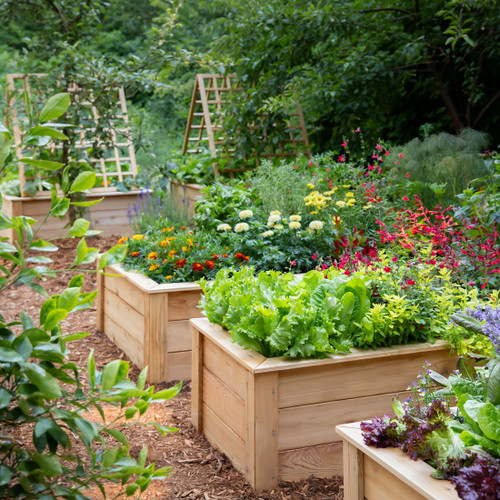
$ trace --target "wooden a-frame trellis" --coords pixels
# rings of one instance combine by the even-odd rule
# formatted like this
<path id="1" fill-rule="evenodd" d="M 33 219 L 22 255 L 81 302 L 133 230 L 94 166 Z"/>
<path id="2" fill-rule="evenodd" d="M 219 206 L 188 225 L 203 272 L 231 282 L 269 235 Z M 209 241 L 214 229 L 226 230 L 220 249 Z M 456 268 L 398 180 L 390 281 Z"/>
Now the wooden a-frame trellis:
<path id="1" fill-rule="evenodd" d="M 228 93 L 243 90 L 237 86 L 235 74 L 225 76 L 217 74 L 197 74 L 195 81 L 182 150 L 182 154 L 203 152 L 202 145 L 206 143 L 211 155 L 214 159 L 222 152 L 222 147 L 226 142 L 224 135 L 223 119 L 224 106 L 227 102 Z M 310 148 L 303 115 L 300 104 L 296 102 L 296 111 L 289 114 L 289 119 L 286 124 L 288 139 L 279 141 L 274 148 L 267 140 L 266 132 L 262 132 L 266 150 L 258 156 L 268 158 L 282 157 L 280 158 L 295 157 L 300 152 L 310 156 Z M 231 173 L 247 169 L 227 168 L 223 170 Z M 229 148 L 225 150 L 229 160 L 235 150 Z M 214 161 L 215 175 L 220 174 L 216 161 Z M 251 129 L 256 130 L 256 126 L 250 125 Z M 255 158 L 257 163 L 260 158 Z"/>
<path id="2" fill-rule="evenodd" d="M 109 92 L 115 92 L 117 109 L 112 118 L 121 124 L 117 127 L 112 126 L 107 129 L 111 135 L 111 145 L 106 150 L 106 154 L 98 158 L 86 155 L 86 158 L 77 158 L 76 161 L 90 163 L 96 172 L 96 177 L 101 179 L 102 188 L 93 188 L 94 192 L 105 192 L 116 191 L 116 188 L 108 186 L 113 180 L 124 181 L 126 177 L 136 178 L 137 172 L 137 167 L 134 147 L 129 126 L 128 113 L 124 90 L 121 88 L 109 89 Z M 24 134 L 21 115 L 27 110 L 15 106 L 20 93 L 31 95 L 30 79 L 42 78 L 48 75 L 38 74 L 7 74 L 7 115 L 8 125 L 12 126 L 18 157 L 21 157 L 20 145 Z M 73 147 L 82 150 L 89 150 L 93 144 L 84 136 L 86 132 L 96 130 L 100 115 L 99 111 L 91 100 L 92 95 L 73 83 L 67 91 L 74 94 L 74 99 L 86 110 L 92 126 L 77 129 L 79 137 Z M 23 163 L 19 162 L 18 168 L 21 192 L 22 196 L 27 196 L 25 189 L 26 181 Z M 51 149 L 54 151 L 63 147 L 59 144 L 52 144 Z M 18 83 L 22 83 L 19 89 Z"/>

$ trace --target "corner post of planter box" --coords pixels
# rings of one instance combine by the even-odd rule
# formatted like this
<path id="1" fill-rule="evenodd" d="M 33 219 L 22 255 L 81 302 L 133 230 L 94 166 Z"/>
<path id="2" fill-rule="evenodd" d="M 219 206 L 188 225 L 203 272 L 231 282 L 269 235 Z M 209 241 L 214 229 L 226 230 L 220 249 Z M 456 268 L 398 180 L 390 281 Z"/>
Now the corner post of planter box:
<path id="1" fill-rule="evenodd" d="M 246 443 L 247 447 L 247 478 L 252 487 L 258 491 L 277 487 L 279 483 L 278 456 L 278 372 L 261 373 L 249 372 L 248 380 L 247 405 L 247 422 L 248 422 Z"/>
<path id="2" fill-rule="evenodd" d="M 202 432 L 203 424 L 202 401 L 203 369 L 203 348 L 204 336 L 196 327 L 192 326 L 192 365 L 191 388 L 192 399 L 191 404 L 191 416 L 193 425 L 198 432 Z"/>
<path id="3" fill-rule="evenodd" d="M 168 350 L 167 341 L 168 317 L 168 295 L 159 293 L 151 293 L 145 302 L 144 321 L 144 365 L 148 367 L 148 381 L 152 383 L 157 382 L 163 382 L 166 378 L 166 374 Z"/>
<path id="4" fill-rule="evenodd" d="M 104 306 L 105 296 L 105 281 L 104 270 L 100 271 L 98 268 L 97 273 L 97 291 L 98 291 L 96 303 L 97 316 L 96 319 L 96 328 L 98 332 L 104 332 L 104 316 L 105 310 Z M 99 257 L 97 263 L 97 268 L 99 265 Z"/>
<path id="5" fill-rule="evenodd" d="M 343 464 L 344 486 L 344 500 L 364 500 L 365 496 L 364 487 L 363 453 L 358 448 L 354 446 L 345 439 L 343 442 Z"/>

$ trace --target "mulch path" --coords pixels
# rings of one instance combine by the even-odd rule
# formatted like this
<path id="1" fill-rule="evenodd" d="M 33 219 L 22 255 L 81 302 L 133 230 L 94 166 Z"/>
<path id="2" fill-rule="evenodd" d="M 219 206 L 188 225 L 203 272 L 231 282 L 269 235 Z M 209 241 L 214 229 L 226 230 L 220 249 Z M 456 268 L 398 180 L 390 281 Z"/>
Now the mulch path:
<path id="1" fill-rule="evenodd" d="M 190 421 L 190 410 L 191 392 L 189 383 L 185 383 L 180 394 L 168 402 L 153 404 L 143 417 L 143 421 L 154 420 L 161 424 L 179 428 L 178 432 L 162 437 L 152 427 L 134 426 L 128 433 L 132 456 L 136 457 L 144 445 L 148 445 L 148 460 L 155 462 L 157 467 L 172 467 L 170 478 L 153 482 L 140 498 L 201 500 L 224 499 L 233 500 L 306 499 L 339 500 L 343 498 L 341 478 L 324 479 L 314 478 L 297 482 L 282 482 L 276 490 L 255 493 L 240 473 L 234 469 L 227 458 L 211 446 L 205 438 L 196 432 Z M 86 366 L 88 354 L 93 348 L 97 367 L 101 369 L 107 363 L 114 359 L 127 359 L 126 355 L 103 334 L 96 331 L 96 309 L 93 307 L 73 314 L 61 323 L 66 333 L 86 331 L 93 334 L 70 344 L 70 360 L 81 366 Z M 6 290 L 2 295 L 0 303 L 0 313 L 11 322 L 17 318 L 21 310 L 25 310 L 37 323 L 39 310 L 45 299 L 23 284 Z M 59 251 L 51 255 L 55 263 L 52 267 L 57 270 L 67 268 L 74 259 L 77 240 L 56 240 Z M 43 284 L 50 295 L 62 293 L 74 273 L 61 271 L 56 278 L 48 280 Z M 97 236 L 89 240 L 87 244 L 105 250 L 113 246 L 118 238 Z M 96 288 L 95 273 L 89 273 L 85 279 L 85 290 L 90 291 Z M 135 381 L 140 372 L 131 362 L 130 378 Z M 97 499 L 102 497 L 98 490 L 87 494 Z M 156 389 L 166 388 L 167 384 L 156 384 Z M 110 498 L 114 490 L 112 484 L 108 490 Z M 109 415 L 113 412 L 114 408 L 109 408 Z"/>

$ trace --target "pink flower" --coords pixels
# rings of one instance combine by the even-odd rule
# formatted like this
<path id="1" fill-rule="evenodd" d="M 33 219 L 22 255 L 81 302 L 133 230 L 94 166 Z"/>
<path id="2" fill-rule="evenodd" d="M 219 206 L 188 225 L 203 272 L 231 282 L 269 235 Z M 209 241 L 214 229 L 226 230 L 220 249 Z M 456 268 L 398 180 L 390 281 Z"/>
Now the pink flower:
<path id="1" fill-rule="evenodd" d="M 410 176 L 408 172 L 406 175 L 406 178 L 409 178 Z"/>
<path id="2" fill-rule="evenodd" d="M 391 272 L 391 268 L 389 266 L 385 266 L 383 269 L 384 271 L 388 273 Z"/>
<path id="3" fill-rule="evenodd" d="M 369 170 L 373 170 L 375 167 L 375 165 L 371 165 L 366 168 Z"/>
<path id="4" fill-rule="evenodd" d="M 402 153 L 399 153 L 398 156 L 401 160 L 404 156 Z"/>
<path id="5" fill-rule="evenodd" d="M 358 132 L 360 131 L 358 127 L 355 131 L 355 133 L 360 133 Z"/>
<path id="6" fill-rule="evenodd" d="M 397 262 L 398 259 L 397 256 L 394 256 L 392 259 L 393 262 Z"/>
<path id="7" fill-rule="evenodd" d="M 400 164 L 400 162 L 396 160 L 394 163 L 398 165 Z"/>
<path id="8" fill-rule="evenodd" d="M 291 266 L 296 266 L 296 261 L 292 261 L 290 262 Z"/>
<path id="9" fill-rule="evenodd" d="M 312 260 L 316 259 L 317 255 L 315 254 L 313 254 L 311 258 Z"/>
<path id="10" fill-rule="evenodd" d="M 409 201 L 409 198 L 406 196 L 404 196 L 403 199 L 405 201 Z"/>
<path id="11" fill-rule="evenodd" d="M 415 281 L 410 279 L 409 279 L 404 282 L 408 285 L 415 285 Z"/>
<path id="12" fill-rule="evenodd" d="M 347 142 L 345 141 L 343 142 L 342 143 L 341 145 L 344 147 L 347 147 Z"/>
<path id="13" fill-rule="evenodd" d="M 338 157 L 338 161 L 341 162 L 345 162 L 345 157 L 342 155 Z"/>

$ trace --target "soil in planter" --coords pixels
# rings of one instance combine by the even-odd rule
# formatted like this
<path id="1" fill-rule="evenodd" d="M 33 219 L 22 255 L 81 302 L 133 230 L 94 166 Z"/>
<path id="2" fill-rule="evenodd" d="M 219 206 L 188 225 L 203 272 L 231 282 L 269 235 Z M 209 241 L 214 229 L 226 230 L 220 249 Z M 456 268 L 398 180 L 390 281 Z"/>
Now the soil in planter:
<path id="1" fill-rule="evenodd" d="M 189 382 L 177 397 L 167 402 L 151 407 L 145 416 L 155 420 L 162 424 L 176 427 L 181 430 L 162 439 L 154 429 L 137 427 L 128 432 L 132 455 L 136 457 L 145 444 L 149 447 L 149 459 L 156 462 L 158 467 L 173 466 L 173 473 L 166 481 L 154 481 L 141 498 L 171 499 L 230 500 L 263 500 L 280 499 L 339 500 L 343 498 L 341 479 L 311 479 L 303 481 L 281 483 L 279 489 L 255 494 L 243 477 L 220 452 L 214 450 L 205 438 L 197 433 L 190 423 L 191 401 L 191 392 Z M 96 307 L 72 315 L 61 323 L 66 332 L 88 331 L 93 335 L 70 344 L 70 359 L 81 366 L 85 366 L 89 351 L 94 348 L 97 368 L 101 369 L 104 364 L 116 358 L 127 359 L 126 355 L 121 351 L 103 334 L 95 331 Z M 24 285 L 11 288 L 4 292 L 0 306 L 0 312 L 9 321 L 16 319 L 23 308 L 37 321 L 40 308 L 45 299 Z M 60 250 L 51 256 L 57 264 L 54 268 L 68 267 L 74 259 L 77 240 L 57 240 Z M 48 280 L 44 285 L 50 295 L 61 293 L 74 273 L 60 273 L 57 278 Z M 116 244 L 117 237 L 97 237 L 87 241 L 88 245 L 105 250 Z M 88 274 L 85 280 L 85 291 L 93 290 L 96 286 L 95 274 Z M 140 371 L 132 365 L 131 376 L 135 381 Z M 98 492 L 91 492 L 90 497 L 102 498 Z M 166 384 L 155 384 L 156 389 L 166 388 Z M 109 489 L 110 497 L 113 490 L 112 484 Z"/>

